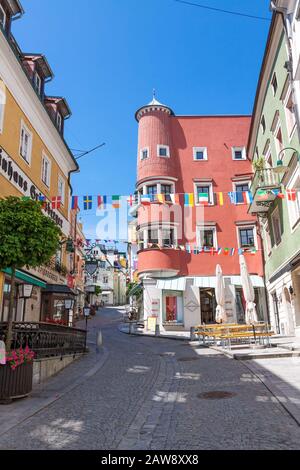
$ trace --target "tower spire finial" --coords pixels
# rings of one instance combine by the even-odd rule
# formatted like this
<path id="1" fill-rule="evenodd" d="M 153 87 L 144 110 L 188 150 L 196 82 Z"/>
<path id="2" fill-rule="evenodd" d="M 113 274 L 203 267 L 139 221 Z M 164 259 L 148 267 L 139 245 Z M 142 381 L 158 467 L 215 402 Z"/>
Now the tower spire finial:
<path id="1" fill-rule="evenodd" d="M 152 93 L 153 91 L 153 100 L 156 99 L 156 91 L 154 87 Z"/>

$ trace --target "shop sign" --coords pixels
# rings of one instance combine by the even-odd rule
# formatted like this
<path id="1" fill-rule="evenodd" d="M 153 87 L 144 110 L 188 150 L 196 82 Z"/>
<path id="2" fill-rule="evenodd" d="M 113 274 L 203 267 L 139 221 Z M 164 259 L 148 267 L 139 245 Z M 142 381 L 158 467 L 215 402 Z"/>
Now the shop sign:
<path id="1" fill-rule="evenodd" d="M 147 329 L 148 331 L 152 331 L 155 332 L 156 328 L 156 324 L 157 318 L 156 316 L 151 316 L 147 318 Z"/>
<path id="2" fill-rule="evenodd" d="M 25 174 L 22 170 L 6 152 L 0 146 L 0 174 L 25 196 L 38 201 L 41 196 L 45 196 Z M 52 209 L 50 201 L 49 202 L 46 197 L 46 203 L 43 212 L 53 220 L 62 230 L 65 234 L 69 233 L 69 222 L 63 216 Z"/>

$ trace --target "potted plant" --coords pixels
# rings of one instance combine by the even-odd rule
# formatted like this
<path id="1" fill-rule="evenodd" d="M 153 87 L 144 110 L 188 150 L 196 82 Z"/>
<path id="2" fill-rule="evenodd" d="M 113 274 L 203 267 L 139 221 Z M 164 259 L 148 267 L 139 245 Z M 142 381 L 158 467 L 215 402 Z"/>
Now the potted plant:
<path id="1" fill-rule="evenodd" d="M 261 157 L 257 157 L 253 162 L 253 167 L 255 170 L 256 171 L 260 171 L 264 169 L 265 169 L 265 159 L 262 155 Z"/>
<path id="2" fill-rule="evenodd" d="M 0 366 L 0 403 L 9 403 L 14 399 L 15 399 L 27 396 L 32 391 L 33 364 L 34 352 L 27 346 L 23 349 L 22 347 L 12 350 L 6 354 L 5 364 Z"/>
<path id="3" fill-rule="evenodd" d="M 0 269 L 9 269 L 11 284 L 7 323 L 4 329 L 4 333 L 6 345 L 7 363 L 0 365 L 0 385 L 1 393 L 7 400 L 21 396 L 25 396 L 30 392 L 32 385 L 32 364 L 33 356 L 28 348 L 23 350 L 21 345 L 20 349 L 16 349 L 13 333 L 13 310 L 15 297 L 16 275 L 17 269 L 21 269 L 25 266 L 29 268 L 34 268 L 48 263 L 60 246 L 61 231 L 51 218 L 43 214 L 42 209 L 43 203 L 29 198 L 8 197 L 0 200 Z"/>

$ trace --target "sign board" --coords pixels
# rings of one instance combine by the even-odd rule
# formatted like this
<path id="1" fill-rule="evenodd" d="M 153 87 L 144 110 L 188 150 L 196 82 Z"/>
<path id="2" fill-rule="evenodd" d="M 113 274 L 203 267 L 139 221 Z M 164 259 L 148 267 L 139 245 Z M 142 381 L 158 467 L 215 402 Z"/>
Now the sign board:
<path id="1" fill-rule="evenodd" d="M 20 192 L 26 197 L 29 197 L 34 200 L 39 200 L 39 196 L 45 196 L 36 186 L 33 182 L 4 150 L 1 146 L 0 148 L 0 174 L 16 188 Z M 42 211 L 53 220 L 62 230 L 63 234 L 68 234 L 70 231 L 70 225 L 68 220 L 59 212 L 53 209 L 50 200 L 49 202 L 46 197 L 46 203 Z"/>
<path id="2" fill-rule="evenodd" d="M 149 316 L 147 319 L 147 329 L 148 331 L 152 331 L 155 332 L 156 328 L 157 317 L 155 316 Z"/>
<path id="3" fill-rule="evenodd" d="M 85 307 L 83 310 L 84 316 L 87 317 L 90 315 L 90 308 L 89 307 Z"/>
<path id="4" fill-rule="evenodd" d="M 155 315 L 158 316 L 160 312 L 160 299 L 153 299 L 151 303 L 151 315 Z"/>
<path id="5" fill-rule="evenodd" d="M 6 363 L 6 352 L 5 343 L 2 341 L 0 341 L 0 363 L 1 365 L 5 365 Z"/>

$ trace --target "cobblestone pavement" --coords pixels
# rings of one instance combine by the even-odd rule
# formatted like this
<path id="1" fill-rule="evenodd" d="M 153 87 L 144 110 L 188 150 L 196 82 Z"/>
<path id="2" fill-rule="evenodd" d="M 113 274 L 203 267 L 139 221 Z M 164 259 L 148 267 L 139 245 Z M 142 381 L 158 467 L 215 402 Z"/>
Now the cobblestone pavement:
<path id="1" fill-rule="evenodd" d="M 107 357 L 102 367 L 56 401 L 0 437 L 0 449 L 154 449 L 159 450 L 244 449 L 300 449 L 300 428 L 296 423 L 255 375 L 241 363 L 228 358 L 216 351 L 197 347 L 180 341 L 126 335 L 118 331 L 120 312 L 113 308 L 100 311 L 95 319 L 89 322 L 90 335 L 89 342 L 91 349 L 90 357 L 79 360 L 57 376 L 63 380 L 65 374 L 82 374 L 86 364 L 87 369 L 96 363 L 102 352 L 96 354 L 94 344 L 97 332 L 101 327 Z M 223 398 L 202 396 L 203 392 L 228 392 L 229 396 Z"/>

